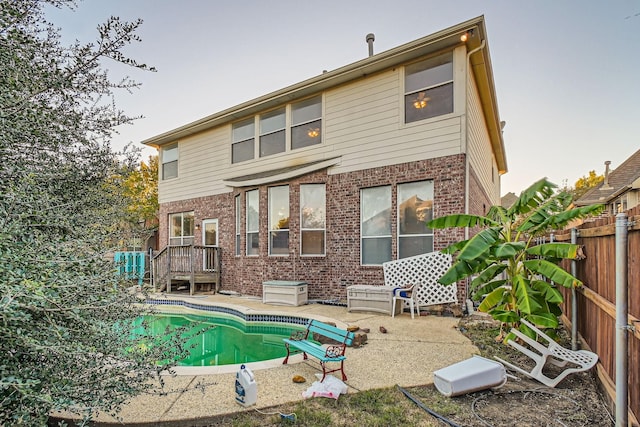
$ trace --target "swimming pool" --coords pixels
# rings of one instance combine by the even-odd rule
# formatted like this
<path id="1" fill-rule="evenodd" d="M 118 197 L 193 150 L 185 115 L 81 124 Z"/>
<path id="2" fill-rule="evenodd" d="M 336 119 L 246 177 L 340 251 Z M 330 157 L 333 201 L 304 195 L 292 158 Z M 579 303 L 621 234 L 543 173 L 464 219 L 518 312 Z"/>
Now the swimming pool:
<path id="1" fill-rule="evenodd" d="M 150 332 L 160 336 L 165 334 L 167 326 L 171 328 L 185 326 L 189 329 L 193 329 L 193 336 L 203 327 L 210 329 L 190 340 L 187 346 L 193 345 L 189 357 L 180 362 L 175 369 L 178 374 L 199 374 L 232 372 L 241 364 L 248 364 L 255 369 L 279 365 L 286 354 L 286 349 L 282 340 L 289 337 L 293 331 L 304 330 L 309 318 L 290 314 L 261 313 L 238 306 L 227 304 L 215 305 L 203 304 L 189 300 L 171 299 L 148 299 L 146 303 L 153 306 L 156 312 L 149 317 Z"/>
<path id="2" fill-rule="evenodd" d="M 191 314 L 173 314 L 160 313 L 144 316 L 139 320 L 134 334 L 145 328 L 141 324 L 145 321 L 146 329 L 149 334 L 160 339 L 169 331 L 175 331 L 179 328 L 184 328 L 183 336 L 189 339 L 185 345 L 189 350 L 189 356 L 178 362 L 178 366 L 212 366 L 248 363 L 280 358 L 286 356 L 286 350 L 282 339 L 290 337 L 291 333 L 303 329 L 298 326 L 260 322 L 247 323 L 238 319 L 226 316 L 210 316 Z"/>

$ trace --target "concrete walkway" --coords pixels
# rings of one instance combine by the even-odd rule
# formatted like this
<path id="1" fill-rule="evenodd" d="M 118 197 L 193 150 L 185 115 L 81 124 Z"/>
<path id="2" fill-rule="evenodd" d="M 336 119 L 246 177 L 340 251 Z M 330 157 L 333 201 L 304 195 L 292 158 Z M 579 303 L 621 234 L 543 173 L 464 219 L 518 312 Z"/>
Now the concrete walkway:
<path id="1" fill-rule="evenodd" d="M 408 312 L 392 318 L 387 315 L 364 312 L 348 312 L 346 307 L 312 304 L 296 307 L 265 305 L 258 299 L 218 295 L 197 297 L 197 304 L 229 305 L 240 306 L 247 312 L 294 313 L 323 320 L 333 320 L 340 326 L 353 325 L 369 329 L 367 344 L 359 348 L 347 348 L 345 370 L 348 380 L 349 392 L 393 386 L 397 384 L 407 387 L 433 383 L 433 371 L 468 358 L 478 353 L 477 348 L 457 330 L 458 318 L 434 316 L 421 316 L 412 320 Z M 235 366 L 202 375 L 196 371 L 184 372 L 174 377 L 166 376 L 167 394 L 163 396 L 145 395 L 133 399 L 120 414 L 121 422 L 105 415 L 99 417 L 98 422 L 129 425 L 147 423 L 151 425 L 173 425 L 180 421 L 204 419 L 222 414 L 248 410 L 252 411 L 256 407 L 244 408 L 235 402 L 235 373 L 239 367 Z M 255 375 L 258 389 L 257 409 L 266 408 L 285 403 L 302 400 L 301 394 L 316 380 L 315 374 L 322 371 L 316 360 L 302 361 L 302 355 L 296 355 L 293 363 L 282 365 L 282 359 L 262 364 L 250 366 Z M 298 384 L 291 382 L 294 375 L 301 375 L 307 379 L 306 383 Z M 171 296 L 177 299 L 194 300 L 188 297 Z M 380 326 L 384 326 L 388 333 L 380 333 Z"/>

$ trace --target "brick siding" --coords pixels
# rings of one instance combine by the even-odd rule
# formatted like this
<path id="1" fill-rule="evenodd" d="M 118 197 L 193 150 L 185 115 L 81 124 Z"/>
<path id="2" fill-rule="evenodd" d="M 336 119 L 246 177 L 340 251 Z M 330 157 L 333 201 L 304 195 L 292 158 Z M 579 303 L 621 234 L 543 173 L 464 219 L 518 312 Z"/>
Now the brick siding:
<path id="1" fill-rule="evenodd" d="M 204 219 L 217 218 L 219 246 L 222 250 L 222 273 L 221 288 L 249 295 L 262 296 L 262 281 L 271 280 L 299 280 L 308 282 L 308 295 L 310 300 L 346 300 L 346 286 L 359 284 L 380 285 L 384 283 L 382 266 L 360 266 L 360 189 L 384 185 L 392 185 L 392 259 L 397 259 L 397 211 L 396 200 L 397 184 L 425 180 L 434 180 L 434 217 L 465 211 L 465 155 L 450 156 L 329 176 L 324 170 L 283 182 L 260 186 L 260 255 L 251 257 L 245 255 L 235 256 L 235 195 L 241 195 L 241 247 L 245 248 L 245 192 L 254 188 L 234 189 L 231 193 L 161 204 L 160 209 L 159 247 L 164 247 L 168 241 L 168 214 L 194 210 L 196 226 Z M 326 183 L 326 256 L 300 256 L 300 232 L 299 201 L 300 184 Z M 268 186 L 290 185 L 289 256 L 268 256 Z M 434 250 L 439 250 L 463 238 L 465 233 L 460 229 L 448 230 L 435 230 L 434 241 Z M 464 301 L 464 286 L 459 286 L 459 298 Z M 200 245 L 202 236 L 196 230 L 195 243 Z"/>

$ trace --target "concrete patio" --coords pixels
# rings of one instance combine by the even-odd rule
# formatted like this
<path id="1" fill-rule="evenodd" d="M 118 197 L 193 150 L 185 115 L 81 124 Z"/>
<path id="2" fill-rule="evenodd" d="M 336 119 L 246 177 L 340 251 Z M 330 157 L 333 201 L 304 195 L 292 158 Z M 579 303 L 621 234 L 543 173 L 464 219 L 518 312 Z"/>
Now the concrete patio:
<path id="1" fill-rule="evenodd" d="M 209 295 L 196 297 L 198 304 L 231 305 L 244 307 L 247 312 L 295 313 L 307 317 L 334 321 L 340 326 L 354 325 L 369 329 L 367 345 L 357 348 L 348 348 L 346 354 L 345 371 L 350 392 L 401 385 L 407 387 L 433 383 L 433 371 L 471 357 L 479 351 L 457 330 L 458 318 L 429 315 L 412 318 L 407 312 L 393 318 L 387 315 L 365 312 L 348 312 L 346 307 L 317 304 L 297 306 L 277 306 L 263 304 L 260 299 L 235 296 Z M 302 355 L 296 355 L 290 364 L 282 366 L 282 359 L 251 365 L 257 382 L 258 398 L 256 407 L 244 408 L 235 402 L 235 374 L 237 366 L 225 367 L 203 374 L 197 371 L 181 372 L 179 376 L 166 377 L 166 395 L 143 395 L 132 400 L 120 413 L 121 421 L 106 415 L 99 416 L 99 424 L 130 425 L 188 425 L 188 420 L 199 421 L 222 414 L 266 408 L 289 402 L 303 400 L 301 395 L 316 379 L 315 374 L 321 371 L 317 360 L 302 361 Z M 307 381 L 301 384 L 293 383 L 292 378 L 296 375 L 302 375 Z M 174 295 L 170 298 L 193 300 L 193 297 Z M 380 333 L 380 326 L 384 326 L 388 333 Z"/>

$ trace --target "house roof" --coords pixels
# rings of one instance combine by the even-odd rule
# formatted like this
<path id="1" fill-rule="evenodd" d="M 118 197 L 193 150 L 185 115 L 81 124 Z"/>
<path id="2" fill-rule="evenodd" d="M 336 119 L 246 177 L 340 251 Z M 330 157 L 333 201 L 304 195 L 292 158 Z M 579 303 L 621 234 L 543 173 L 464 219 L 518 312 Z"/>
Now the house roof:
<path id="1" fill-rule="evenodd" d="M 491 63 L 484 18 L 480 16 L 389 50 L 371 56 L 340 68 L 322 74 L 205 117 L 177 128 L 142 141 L 142 143 L 156 148 L 179 139 L 234 121 L 253 115 L 265 110 L 353 81 L 433 53 L 450 49 L 461 44 L 460 37 L 467 32 L 473 34 L 466 42 L 469 52 L 473 52 L 469 58 L 472 71 L 475 77 L 480 95 L 480 99 L 498 168 L 501 174 L 507 172 L 506 156 L 501 129 Z"/>
<path id="2" fill-rule="evenodd" d="M 640 148 L 618 167 L 609 173 L 607 178 L 601 183 L 586 193 L 575 202 L 576 205 L 588 205 L 598 203 L 608 203 L 627 190 L 633 188 L 634 182 L 640 180 Z M 634 184 L 640 186 L 640 182 Z"/>
<path id="3" fill-rule="evenodd" d="M 293 178 L 323 169 L 339 163 L 339 157 L 300 164 L 298 165 L 285 167 L 258 173 L 236 177 L 228 178 L 224 180 L 224 184 L 234 187 L 242 187 L 260 185 L 266 184 Z"/>

